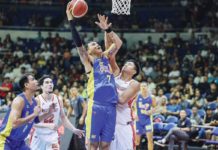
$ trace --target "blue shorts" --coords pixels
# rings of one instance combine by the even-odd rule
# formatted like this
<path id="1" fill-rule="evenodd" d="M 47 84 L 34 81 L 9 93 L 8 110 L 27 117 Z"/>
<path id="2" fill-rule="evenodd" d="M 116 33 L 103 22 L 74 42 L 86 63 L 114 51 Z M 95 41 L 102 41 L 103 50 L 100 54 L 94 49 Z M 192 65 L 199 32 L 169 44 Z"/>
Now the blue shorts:
<path id="1" fill-rule="evenodd" d="M 101 142 L 101 141 L 110 143 L 113 139 L 114 137 L 116 118 L 116 105 L 114 104 L 105 105 L 103 104 L 93 104 L 91 101 L 88 105 L 87 115 L 86 120 L 86 136 L 90 141 L 91 143 L 96 142 Z"/>
<path id="2" fill-rule="evenodd" d="M 150 118 L 146 118 L 148 119 L 143 120 L 143 122 L 140 121 L 136 121 L 136 132 L 139 136 L 140 135 L 144 134 L 148 132 L 153 132 L 153 126 L 152 119 Z"/>
<path id="3" fill-rule="evenodd" d="M 10 140 L 6 139 L 5 141 L 1 141 L 0 144 L 0 150 L 30 150 L 30 148 L 26 145 L 25 141 L 20 141 Z"/>

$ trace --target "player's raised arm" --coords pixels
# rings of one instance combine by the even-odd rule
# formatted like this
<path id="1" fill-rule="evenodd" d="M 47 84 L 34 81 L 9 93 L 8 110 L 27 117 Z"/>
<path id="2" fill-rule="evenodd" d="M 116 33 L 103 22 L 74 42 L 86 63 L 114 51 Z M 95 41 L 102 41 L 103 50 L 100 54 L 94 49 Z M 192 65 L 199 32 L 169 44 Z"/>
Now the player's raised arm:
<path id="1" fill-rule="evenodd" d="M 99 22 L 95 22 L 101 29 L 105 31 L 105 48 L 106 50 L 110 48 L 109 47 L 114 43 L 115 44 L 115 48 L 113 49 L 112 50 L 109 54 L 115 56 L 118 51 L 122 45 L 122 42 L 118 35 L 111 30 L 111 27 L 112 23 L 108 23 L 108 17 L 107 17 L 103 15 L 98 14 L 97 17 L 98 15 Z"/>
<path id="2" fill-rule="evenodd" d="M 85 68 L 86 73 L 87 72 L 90 72 L 92 68 L 89 58 L 88 54 L 83 44 L 82 45 L 82 41 L 78 33 L 78 32 L 75 27 L 76 23 L 71 13 L 70 14 L 69 6 L 69 2 L 66 9 L 67 18 L 70 23 L 72 35 L 73 41 L 74 41 L 78 51 L 81 61 L 83 64 Z"/>

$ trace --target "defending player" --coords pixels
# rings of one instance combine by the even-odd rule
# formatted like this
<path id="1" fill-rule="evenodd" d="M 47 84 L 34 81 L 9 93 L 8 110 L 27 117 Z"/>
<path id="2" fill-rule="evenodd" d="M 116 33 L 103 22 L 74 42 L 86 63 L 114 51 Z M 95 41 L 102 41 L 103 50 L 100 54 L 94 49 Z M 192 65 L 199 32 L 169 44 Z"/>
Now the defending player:
<path id="1" fill-rule="evenodd" d="M 154 108 L 156 105 L 155 99 L 149 94 L 147 84 L 144 82 L 142 82 L 140 88 L 140 92 L 137 99 L 136 104 L 137 119 L 136 122 L 136 145 L 138 146 L 140 145 L 141 135 L 146 133 L 147 140 L 148 144 L 148 150 L 153 150 L 153 130 L 152 115 L 154 111 Z"/>
<path id="2" fill-rule="evenodd" d="M 86 138 L 88 138 L 90 142 L 90 149 L 96 150 L 100 144 L 101 149 L 105 150 L 109 149 L 110 142 L 111 142 L 114 135 L 115 124 L 116 114 L 116 106 L 118 98 L 114 80 L 113 72 L 112 71 L 108 59 L 108 57 L 114 53 L 116 53 L 121 46 L 122 42 L 118 36 L 113 32 L 112 32 L 110 28 L 111 24 L 107 22 L 107 17 L 98 15 L 99 22 L 95 22 L 101 29 L 106 31 L 108 35 L 112 37 L 111 39 L 113 42 L 107 50 L 103 52 L 100 45 L 95 42 L 88 43 L 88 52 L 83 45 L 79 35 L 75 28 L 75 21 L 70 13 L 69 9 L 67 7 L 66 13 L 69 21 L 71 25 L 72 36 L 75 43 L 81 60 L 85 68 L 85 70 L 88 75 L 89 79 L 87 88 L 89 100 L 86 121 Z"/>
<path id="3" fill-rule="evenodd" d="M 53 94 L 53 89 L 54 85 L 52 80 L 50 76 L 46 75 L 43 76 L 43 77 L 39 79 L 39 86 L 40 84 L 42 90 L 42 94 L 38 95 L 36 98 L 42 109 L 42 110 L 46 110 L 47 109 L 49 105 L 53 105 L 55 111 L 49 116 L 40 123 L 36 125 L 34 125 L 34 127 L 30 142 L 30 146 L 32 150 L 59 150 L 60 148 L 59 141 L 59 137 L 57 131 L 59 119 L 63 124 L 63 125 L 73 132 L 73 133 L 78 135 L 80 137 L 84 136 L 83 135 L 84 131 L 76 129 L 70 122 L 66 116 L 63 109 L 63 101 L 60 100 L 57 96 L 58 95 Z"/>
<path id="4" fill-rule="evenodd" d="M 121 72 L 115 79 L 116 84 L 119 95 L 119 103 L 117 106 L 116 129 L 115 127 L 115 137 L 111 144 L 110 149 L 111 150 L 134 150 L 135 148 L 135 137 L 134 124 L 132 108 L 131 108 L 135 98 L 140 89 L 140 85 L 136 80 L 132 79 L 139 74 L 140 70 L 140 68 L 138 64 L 133 60 L 128 60 L 124 65 L 121 71 Z M 113 64 L 113 70 L 117 70 L 117 74 L 119 70 L 119 69 L 115 61 L 115 57 L 114 56 L 111 60 L 111 64 Z"/>
<path id="5" fill-rule="evenodd" d="M 20 87 L 21 88 L 23 92 L 16 97 L 13 101 L 11 107 L 7 113 L 0 128 L 0 150 L 13 150 L 17 149 L 22 150 L 29 150 L 29 148 L 26 144 L 24 140 L 28 135 L 34 123 L 37 123 L 45 117 L 47 117 L 51 112 L 52 114 L 52 109 L 49 109 L 49 112 L 43 115 L 38 117 L 39 113 L 41 110 L 39 106 L 37 106 L 37 103 L 34 97 L 35 92 L 38 90 L 38 83 L 36 79 L 30 74 L 26 74 L 20 79 L 19 83 Z"/>

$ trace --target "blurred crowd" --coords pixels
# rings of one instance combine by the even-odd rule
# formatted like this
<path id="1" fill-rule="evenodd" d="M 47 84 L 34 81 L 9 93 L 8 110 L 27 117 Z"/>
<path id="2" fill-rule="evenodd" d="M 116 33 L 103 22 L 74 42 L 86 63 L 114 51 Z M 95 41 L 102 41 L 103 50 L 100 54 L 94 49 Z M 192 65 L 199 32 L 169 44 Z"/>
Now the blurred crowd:
<path id="1" fill-rule="evenodd" d="M 140 81 L 146 81 L 152 94 L 159 96 L 159 94 L 166 95 L 168 101 L 173 94 L 178 97 L 176 102 L 185 101 L 192 104 L 192 99 L 198 94 L 203 100 L 201 100 L 201 104 L 195 104 L 199 109 L 204 107 L 206 103 L 218 101 L 217 97 L 218 93 L 217 85 L 218 83 L 218 50 L 217 52 L 218 43 L 217 37 L 208 38 L 206 34 L 204 37 L 196 37 L 194 33 L 192 35 L 189 40 L 186 41 L 181 38 L 178 32 L 174 38 L 168 38 L 166 34 L 163 34 L 158 43 L 154 43 L 151 37 L 149 37 L 143 41 L 139 41 L 131 46 L 127 47 L 128 42 L 124 34 L 120 34 L 124 44 L 117 57 L 118 62 L 120 66 L 128 59 L 133 58 L 139 60 L 142 69 L 141 74 L 136 78 Z M 0 41 L 0 63 L 1 83 L 2 87 L 6 86 L 9 89 L 0 89 L 5 93 L 0 95 L 1 99 L 6 99 L 14 96 L 11 92 L 13 88 L 17 91 L 17 87 L 16 83 L 22 75 L 27 72 L 31 72 L 35 74 L 37 78 L 41 77 L 44 74 L 51 74 L 57 89 L 67 100 L 69 98 L 68 89 L 73 86 L 78 87 L 80 92 L 80 93 L 84 92 L 87 79 L 80 61 L 76 50 L 72 41 L 59 36 L 58 33 L 53 35 L 49 32 L 47 38 L 42 38 L 39 33 L 38 39 L 23 39 L 18 36 L 16 41 L 12 41 L 9 34 Z M 86 44 L 89 41 L 96 41 L 102 44 L 102 39 L 98 39 L 98 33 L 93 33 L 93 37 L 87 37 L 86 32 L 81 36 Z M 7 99 L 4 103 L 8 103 Z M 10 93 L 6 94 L 8 90 Z"/>
<path id="2" fill-rule="evenodd" d="M 119 16 L 110 14 L 111 8 L 111 1 L 107 0 L 88 0 L 89 9 L 88 13 L 85 17 L 81 19 L 83 21 L 80 22 L 82 29 L 86 30 L 95 28 L 96 27 L 93 23 L 93 20 L 96 20 L 96 13 L 103 13 L 109 15 L 110 19 L 115 26 L 114 27 L 120 30 L 125 29 L 130 29 L 138 31 L 156 32 L 185 31 L 190 29 L 201 30 L 205 30 L 212 29 L 218 26 L 218 2 L 215 0 L 191 0 L 193 1 L 186 0 L 162 1 L 158 0 L 154 1 L 144 1 L 132 2 L 131 13 L 130 17 L 125 15 Z M 64 0 L 51 0 L 43 1 L 37 0 L 39 1 L 34 1 L 34 4 L 40 3 L 50 3 L 50 7 L 38 5 L 37 9 L 34 5 L 30 5 L 30 9 L 21 5 L 11 5 L 9 1 L 8 4 L 2 5 L 0 10 L 0 27 L 8 26 L 12 27 L 15 26 L 19 26 L 37 28 L 37 27 L 44 28 L 55 28 L 68 29 L 70 26 L 66 26 L 65 13 L 64 9 L 68 1 Z M 28 3 L 22 0 L 17 3 Z M 58 3 L 58 5 L 54 5 L 53 3 Z M 104 6 L 100 5 L 104 2 Z M 11 2 L 17 2 L 16 0 Z"/>

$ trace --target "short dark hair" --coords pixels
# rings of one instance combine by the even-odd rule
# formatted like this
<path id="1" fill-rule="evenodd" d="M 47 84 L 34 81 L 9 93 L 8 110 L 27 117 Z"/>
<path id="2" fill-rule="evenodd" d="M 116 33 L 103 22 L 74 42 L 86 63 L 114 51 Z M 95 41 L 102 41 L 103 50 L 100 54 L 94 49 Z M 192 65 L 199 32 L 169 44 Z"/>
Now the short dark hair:
<path id="1" fill-rule="evenodd" d="M 19 86 L 23 92 L 25 89 L 25 83 L 28 83 L 29 82 L 28 77 L 28 76 L 32 75 L 30 76 L 34 76 L 34 75 L 30 73 L 28 73 L 24 74 L 20 79 L 19 82 Z"/>
<path id="2" fill-rule="evenodd" d="M 140 64 L 134 59 L 130 59 L 128 60 L 124 63 L 130 62 L 134 63 L 136 71 L 136 72 L 133 76 L 134 79 L 137 75 L 139 75 L 141 71 L 141 69 Z"/>
<path id="3" fill-rule="evenodd" d="M 43 85 L 44 80 L 48 78 L 52 79 L 51 76 L 47 75 L 43 75 L 38 81 L 40 86 Z"/>

